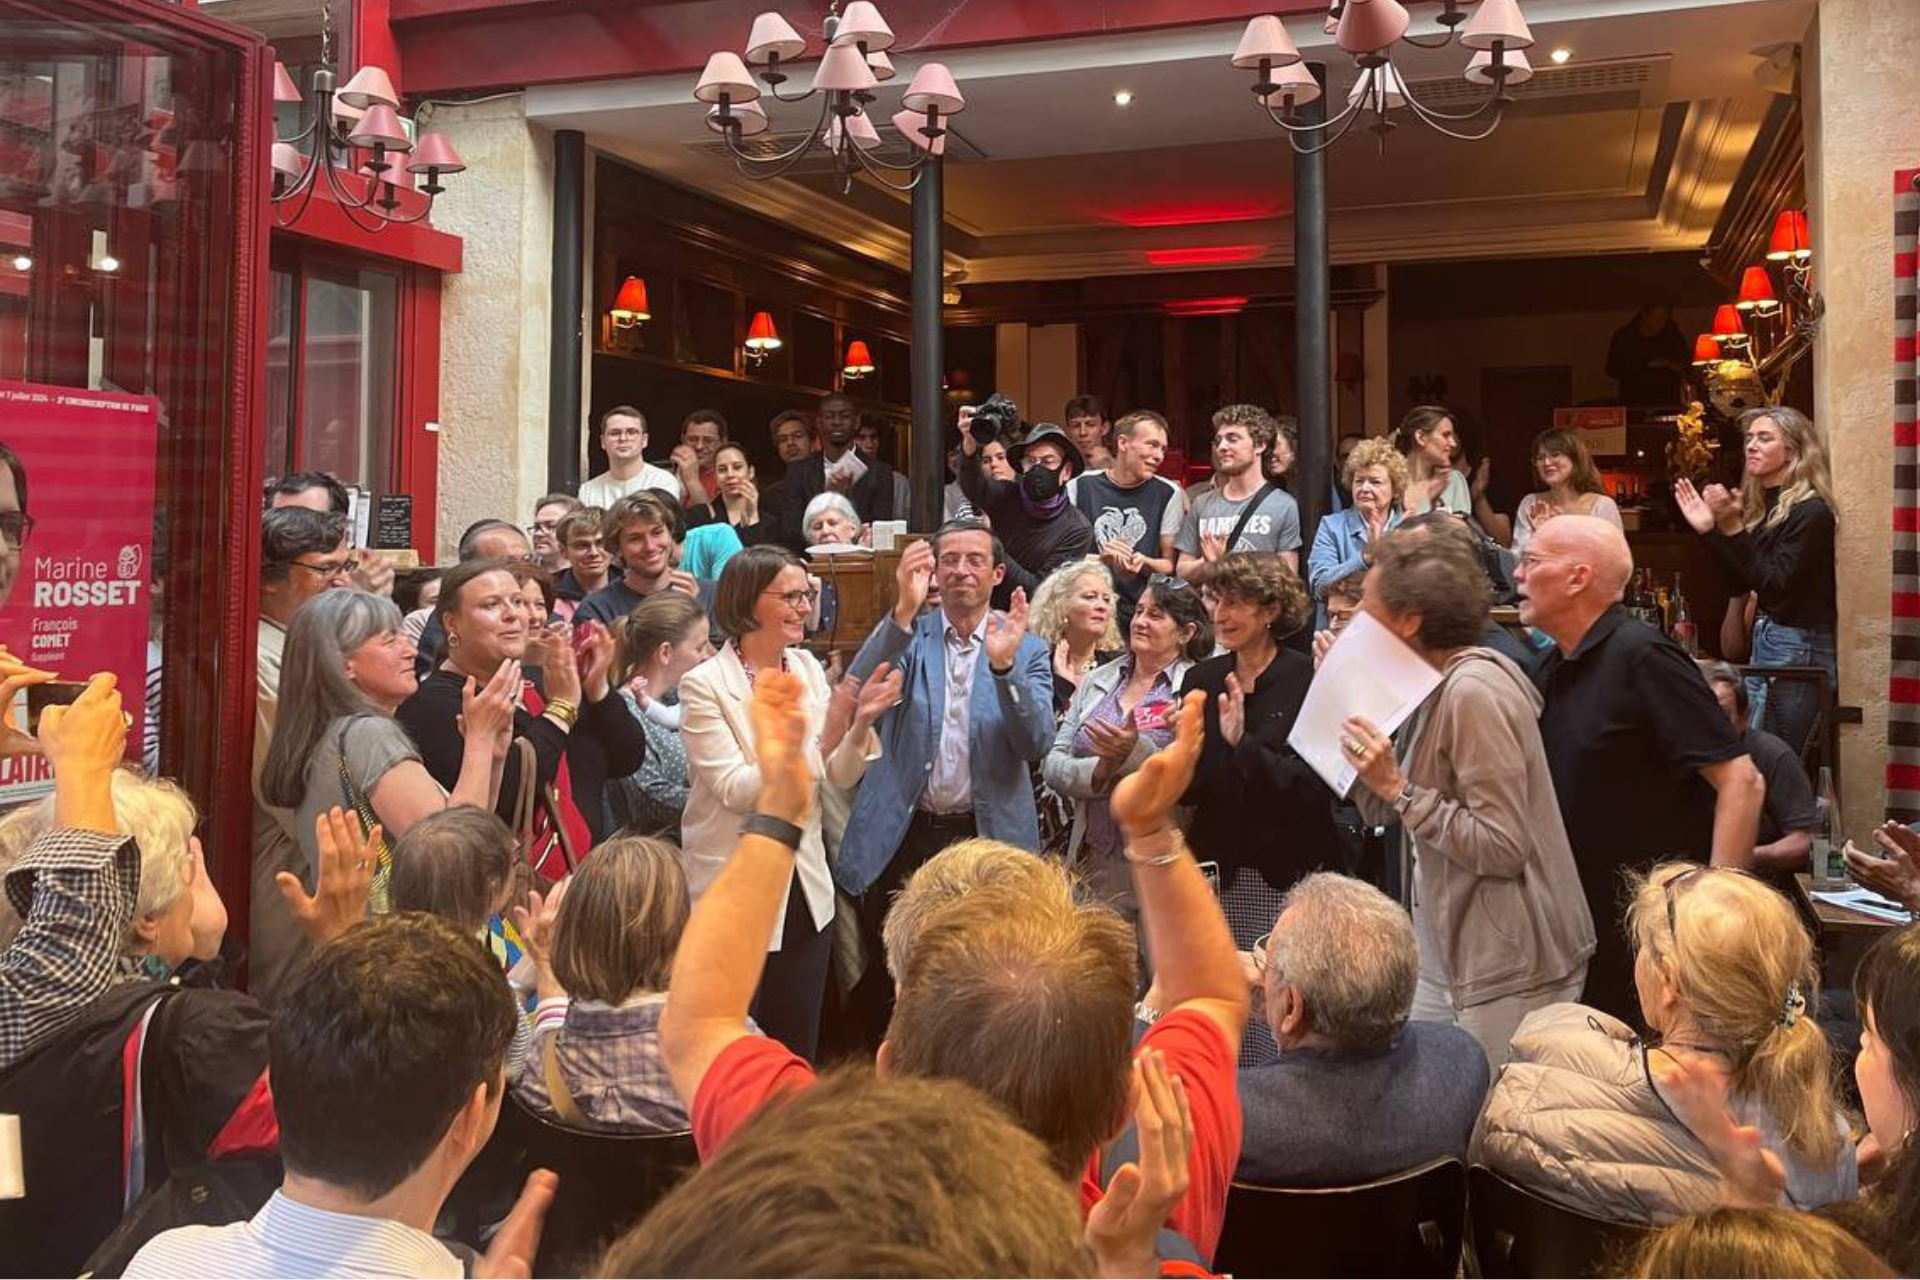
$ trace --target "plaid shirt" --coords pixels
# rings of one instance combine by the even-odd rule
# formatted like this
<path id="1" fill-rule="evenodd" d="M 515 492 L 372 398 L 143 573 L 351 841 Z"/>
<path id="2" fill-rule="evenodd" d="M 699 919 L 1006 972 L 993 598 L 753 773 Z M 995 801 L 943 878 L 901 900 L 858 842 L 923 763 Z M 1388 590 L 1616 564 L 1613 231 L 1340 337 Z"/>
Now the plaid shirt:
<path id="1" fill-rule="evenodd" d="M 4 887 L 10 904 L 24 921 L 21 931 L 0 955 L 0 1070 L 4 1070 L 60 1031 L 113 983 L 122 942 L 136 909 L 141 857 L 132 837 L 66 828 L 40 836 L 5 875 Z"/>
<path id="2" fill-rule="evenodd" d="M 560 1075 L 588 1127 L 625 1132 L 678 1131 L 690 1124 L 671 1083 L 660 1048 L 658 1022 L 666 994 L 653 992 L 617 1007 L 593 1001 L 570 1002 L 552 997 L 541 1001 L 534 1018 L 534 1049 L 516 1086 L 520 1099 L 541 1114 L 558 1119 L 545 1079 L 544 1056 L 549 1036 L 558 1036 L 557 1051 Z"/>

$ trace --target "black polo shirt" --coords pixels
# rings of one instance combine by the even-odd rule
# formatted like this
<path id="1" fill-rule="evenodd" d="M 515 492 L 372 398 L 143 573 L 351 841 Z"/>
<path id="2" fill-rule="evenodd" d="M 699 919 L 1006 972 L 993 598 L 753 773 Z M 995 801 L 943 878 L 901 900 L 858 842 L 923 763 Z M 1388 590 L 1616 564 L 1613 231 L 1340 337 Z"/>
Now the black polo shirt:
<path id="1" fill-rule="evenodd" d="M 1639 1019 L 1631 978 L 1632 955 L 1622 923 L 1625 888 L 1622 872 L 1673 857 L 1710 857 L 1715 794 L 1697 771 L 1746 753 L 1697 666 L 1678 644 L 1615 605 L 1599 617 L 1570 655 L 1554 649 L 1540 662 L 1534 677 L 1545 699 L 1540 726 L 1559 805 L 1600 941 L 1590 966 L 1586 1001 L 1635 1023 Z"/>

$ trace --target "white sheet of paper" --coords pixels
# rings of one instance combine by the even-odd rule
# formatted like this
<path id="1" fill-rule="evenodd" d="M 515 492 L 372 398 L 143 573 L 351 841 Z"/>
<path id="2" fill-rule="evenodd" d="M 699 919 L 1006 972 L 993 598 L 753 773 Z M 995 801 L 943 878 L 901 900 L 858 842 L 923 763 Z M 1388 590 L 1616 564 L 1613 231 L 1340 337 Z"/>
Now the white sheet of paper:
<path id="1" fill-rule="evenodd" d="M 843 474 L 847 476 L 850 485 L 856 483 L 866 474 L 868 467 L 859 457 L 855 450 L 849 449 L 838 462 L 828 466 L 824 474 L 830 476 Z"/>
<path id="2" fill-rule="evenodd" d="M 1392 734 L 1440 682 L 1441 674 L 1365 612 L 1356 613 L 1327 654 L 1315 676 L 1287 741 L 1304 758 L 1338 795 L 1345 797 L 1358 775 L 1343 747 L 1345 720 L 1356 715 L 1367 718 L 1384 734 Z"/>

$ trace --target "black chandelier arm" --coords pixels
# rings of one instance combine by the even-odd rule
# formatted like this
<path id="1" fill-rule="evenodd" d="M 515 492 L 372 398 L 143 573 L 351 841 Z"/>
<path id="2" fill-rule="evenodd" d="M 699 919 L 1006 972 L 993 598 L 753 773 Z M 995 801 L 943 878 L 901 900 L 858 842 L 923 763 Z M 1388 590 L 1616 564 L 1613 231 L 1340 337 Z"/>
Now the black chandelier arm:
<path id="1" fill-rule="evenodd" d="M 347 189 L 342 183 L 341 176 L 344 170 L 332 164 L 329 155 L 328 169 L 328 183 L 336 202 L 349 211 L 367 209 L 375 204 L 381 182 L 386 180 L 383 176 L 376 174 L 366 178 L 368 185 L 365 195 L 359 198 L 349 195 Z M 351 161 L 352 147 L 348 146 L 348 160 Z"/>
<path id="2" fill-rule="evenodd" d="M 1474 117 L 1433 116 L 1409 97 L 1407 101 L 1409 109 L 1424 124 L 1447 137 L 1462 141 L 1479 141 L 1490 137 L 1499 127 L 1503 119 L 1505 103 L 1513 100 L 1509 98 L 1498 98 L 1492 101 L 1499 104 L 1484 128 L 1476 132 L 1448 128 L 1441 120 L 1470 119 Z M 1484 109 L 1476 115 L 1484 113 Z"/>
<path id="3" fill-rule="evenodd" d="M 1294 135 L 1311 133 L 1331 128 L 1339 128 L 1343 134 L 1351 119 L 1359 113 L 1366 99 L 1363 95 L 1352 100 L 1339 114 L 1319 123 L 1302 125 L 1290 123 L 1281 113 L 1275 111 L 1270 103 L 1262 100 L 1261 104 L 1273 122 Z"/>
<path id="4" fill-rule="evenodd" d="M 771 97 L 774 101 L 785 104 L 792 104 L 806 101 L 820 91 L 811 87 L 796 96 L 783 96 L 779 91 L 778 85 L 771 85 L 761 93 L 763 97 Z"/>
<path id="5" fill-rule="evenodd" d="M 1424 122 L 1438 129 L 1441 122 L 1462 123 L 1479 119 L 1492 110 L 1498 110 L 1502 103 L 1513 100 L 1505 93 L 1504 76 L 1495 80 L 1490 95 L 1471 111 L 1459 113 L 1441 111 L 1421 103 L 1403 77 L 1399 92 L 1406 102 Z"/>
<path id="6" fill-rule="evenodd" d="M 816 124 L 797 144 L 783 152 L 768 157 L 754 157 L 740 148 L 741 132 L 738 128 L 725 128 L 723 132 L 740 173 L 755 177 L 776 178 L 791 170 L 823 136 L 833 105 L 830 95 L 823 103 Z"/>
<path id="7" fill-rule="evenodd" d="M 1439 37 L 1435 43 L 1429 43 L 1409 35 L 1402 35 L 1401 41 L 1416 48 L 1424 50 L 1437 50 L 1447 48 L 1457 37 L 1457 33 L 1450 29 Z"/>
<path id="8" fill-rule="evenodd" d="M 276 224 L 284 229 L 290 227 L 300 220 L 311 201 L 316 185 L 313 167 L 311 163 L 293 185 L 271 202 Z M 297 202 L 297 206 L 291 215 L 283 219 L 279 216 L 281 210 Z"/>
<path id="9" fill-rule="evenodd" d="M 1294 150 L 1299 155 L 1314 155 L 1328 150 L 1346 136 L 1363 116 L 1363 112 L 1356 109 L 1356 104 L 1350 104 L 1349 108 L 1339 116 L 1322 124 L 1303 129 L 1291 128 L 1287 139 Z M 1314 129 L 1333 130 L 1318 143 L 1306 144 L 1301 142 L 1298 135 L 1310 132 Z"/>
<path id="10" fill-rule="evenodd" d="M 903 165 L 889 162 L 866 154 L 855 147 L 855 159 L 870 179 L 896 192 L 904 193 L 912 190 L 917 184 L 925 166 L 925 160 L 914 161 Z M 895 181 L 886 176 L 888 172 L 913 174 L 911 178 L 903 183 Z"/>
<path id="11" fill-rule="evenodd" d="M 879 177 L 881 170 L 899 173 L 917 173 L 923 168 L 926 161 L 927 152 L 914 152 L 913 144 L 909 141 L 909 159 L 904 163 L 892 162 L 878 155 L 877 151 L 870 153 L 855 146 L 856 157 L 864 168 Z"/>

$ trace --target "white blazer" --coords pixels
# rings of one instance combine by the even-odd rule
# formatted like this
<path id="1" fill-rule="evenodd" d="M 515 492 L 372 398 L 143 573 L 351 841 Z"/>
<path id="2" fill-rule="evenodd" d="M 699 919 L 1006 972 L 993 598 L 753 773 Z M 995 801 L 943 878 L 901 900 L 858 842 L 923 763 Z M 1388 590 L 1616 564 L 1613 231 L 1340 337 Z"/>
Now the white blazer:
<path id="1" fill-rule="evenodd" d="M 761 783 L 750 713 L 751 690 L 746 673 L 731 643 L 682 677 L 678 694 L 683 711 L 681 734 L 688 761 L 691 789 L 682 821 L 682 849 L 691 897 L 696 903 L 732 855 L 744 818 L 753 811 Z M 853 788 L 881 750 L 879 738 L 871 729 L 861 736 L 850 732 L 823 763 L 817 744 L 829 704 L 830 688 L 819 662 L 807 650 L 795 648 L 786 650 L 787 667 L 801 681 L 808 720 L 807 751 L 813 774 L 841 788 Z M 796 869 L 815 929 L 824 929 L 834 916 L 834 889 L 825 854 L 818 795 L 796 856 Z M 781 947 L 788 898 L 783 893 L 781 911 L 768 944 L 770 952 Z"/>

